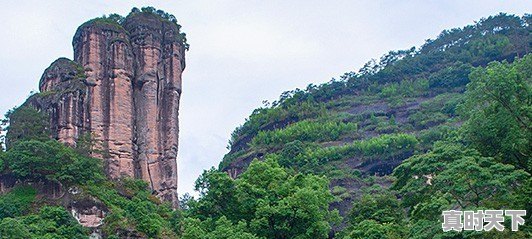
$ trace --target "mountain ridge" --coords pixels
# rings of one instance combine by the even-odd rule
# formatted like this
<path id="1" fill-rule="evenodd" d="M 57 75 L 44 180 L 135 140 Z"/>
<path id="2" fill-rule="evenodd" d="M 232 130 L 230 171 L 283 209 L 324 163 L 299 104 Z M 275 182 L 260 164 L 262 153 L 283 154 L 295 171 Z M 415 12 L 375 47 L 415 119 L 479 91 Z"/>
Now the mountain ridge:
<path id="1" fill-rule="evenodd" d="M 246 121 L 234 131 L 229 142 L 230 150 L 219 165 L 219 169 L 236 179 L 254 159 L 264 160 L 270 157 L 280 157 L 280 164 L 301 173 L 312 173 L 328 176 L 331 180 L 330 187 L 341 199 L 332 206 L 339 209 L 342 216 L 347 216 L 353 204 L 362 194 L 364 188 L 369 188 L 375 184 L 386 187 L 391 186 L 393 181 L 387 177 L 407 158 L 431 150 L 433 142 L 444 138 L 463 124 L 464 118 L 458 115 L 459 105 L 463 102 L 466 85 L 470 82 L 469 73 L 478 67 L 486 67 L 491 61 L 504 61 L 511 62 L 529 53 L 532 42 L 530 34 L 530 14 L 520 18 L 512 15 L 500 14 L 478 21 L 473 25 L 444 31 L 435 39 L 429 39 L 418 50 L 414 47 L 407 50 L 390 51 L 378 60 L 371 60 L 358 71 L 345 73 L 340 78 L 318 86 L 311 84 L 304 89 L 297 89 L 283 93 L 278 100 L 267 106 L 256 109 Z M 350 124 L 355 125 L 352 129 L 341 131 Z M 336 124 L 328 128 L 322 126 L 332 122 Z M 331 131 L 337 134 L 331 137 Z"/>

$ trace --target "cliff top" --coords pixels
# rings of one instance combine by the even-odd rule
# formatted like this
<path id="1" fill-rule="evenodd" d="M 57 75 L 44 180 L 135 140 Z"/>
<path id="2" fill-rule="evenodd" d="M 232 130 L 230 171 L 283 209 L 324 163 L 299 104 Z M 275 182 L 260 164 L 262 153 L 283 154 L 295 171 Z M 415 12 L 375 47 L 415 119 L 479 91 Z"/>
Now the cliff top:
<path id="1" fill-rule="evenodd" d="M 131 11 L 126 17 L 124 17 L 118 14 L 111 14 L 89 20 L 78 27 L 78 28 L 73 39 L 73 46 L 79 37 L 83 29 L 94 27 L 100 28 L 104 30 L 109 30 L 117 32 L 122 32 L 129 35 L 129 30 L 133 29 L 132 25 L 139 25 L 150 26 L 154 29 L 160 30 L 162 27 L 173 30 L 177 42 L 181 43 L 186 50 L 188 50 L 189 46 L 186 39 L 186 34 L 181 31 L 181 25 L 178 24 L 175 16 L 164 11 L 156 9 L 152 7 L 144 7 L 140 9 L 135 7 Z"/>
<path id="2" fill-rule="evenodd" d="M 41 92 L 47 91 L 44 88 L 44 86 L 48 81 L 50 79 L 57 79 L 60 81 L 57 83 L 69 81 L 73 79 L 80 79 L 85 78 L 83 68 L 79 64 L 65 57 L 61 57 L 54 61 L 49 67 L 45 69 L 44 73 L 43 73 L 39 82 L 39 88 Z"/>

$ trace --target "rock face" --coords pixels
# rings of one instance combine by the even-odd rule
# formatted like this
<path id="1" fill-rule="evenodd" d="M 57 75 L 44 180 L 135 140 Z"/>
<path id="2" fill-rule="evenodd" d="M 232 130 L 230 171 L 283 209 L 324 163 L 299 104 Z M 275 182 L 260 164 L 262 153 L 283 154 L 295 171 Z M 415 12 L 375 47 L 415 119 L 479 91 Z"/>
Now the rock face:
<path id="1" fill-rule="evenodd" d="M 105 159 L 105 166 L 108 176 L 112 178 L 118 178 L 122 176 L 134 177 L 133 154 L 134 117 L 133 94 L 133 86 L 132 82 L 133 72 L 132 62 L 133 57 L 126 30 L 118 25 L 94 21 L 79 27 L 73 39 L 74 53 L 74 59 L 84 70 L 86 77 L 85 81 L 87 85 L 87 97 L 86 101 L 88 105 L 86 122 L 94 144 L 95 152 L 93 156 Z"/>
<path id="2" fill-rule="evenodd" d="M 87 117 L 87 105 L 85 101 L 88 88 L 84 82 L 85 79 L 83 71 L 79 64 L 65 58 L 60 58 L 55 61 L 44 71 L 39 84 L 40 94 L 31 97 L 28 102 L 40 109 L 45 110 L 50 117 L 50 126 L 53 137 L 70 146 L 75 146 L 78 139 L 82 133 L 87 131 L 85 120 Z"/>
<path id="3" fill-rule="evenodd" d="M 62 57 L 52 63 L 44 72 L 39 85 L 40 92 L 29 99 L 26 103 L 47 113 L 50 117 L 51 136 L 73 147 L 85 134 L 92 139 L 92 156 L 103 159 L 107 176 L 112 179 L 127 177 L 139 178 L 147 181 L 156 194 L 163 200 L 177 205 L 177 179 L 178 117 L 179 101 L 181 93 L 181 76 L 185 66 L 185 44 L 177 24 L 154 13 L 138 12 L 131 14 L 120 23 L 105 19 L 94 19 L 80 26 L 73 39 L 74 61 Z"/>
<path id="4" fill-rule="evenodd" d="M 179 29 L 176 25 L 166 21 L 161 22 L 151 14 L 138 14 L 125 20 L 124 27 L 130 34 L 132 51 L 135 56 L 133 64 L 135 74 L 134 79 L 134 103 L 137 109 L 135 122 L 136 132 L 136 144 L 138 148 L 136 155 L 138 162 L 136 170 L 136 175 L 149 182 L 152 188 L 159 192 L 163 199 L 169 201 L 177 201 L 176 187 L 177 175 L 177 166 L 175 162 L 178 146 L 178 111 L 181 92 L 181 76 L 185 67 L 184 54 L 184 48 L 179 40 Z"/>

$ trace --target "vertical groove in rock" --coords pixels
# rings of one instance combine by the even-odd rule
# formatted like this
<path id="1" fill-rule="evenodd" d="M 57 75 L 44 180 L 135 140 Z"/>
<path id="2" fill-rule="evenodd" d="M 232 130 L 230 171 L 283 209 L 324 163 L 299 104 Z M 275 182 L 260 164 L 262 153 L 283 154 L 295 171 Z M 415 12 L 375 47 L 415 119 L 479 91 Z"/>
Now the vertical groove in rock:
<path id="1" fill-rule="evenodd" d="M 182 67 L 175 67 L 171 64 L 184 65 L 184 50 L 177 37 L 179 30 L 176 25 L 161 19 L 151 14 L 142 13 L 127 18 L 124 24 L 125 29 L 129 32 L 135 59 L 134 65 L 135 71 L 134 85 L 135 89 L 135 104 L 137 112 L 136 124 L 138 153 L 137 164 L 140 177 L 151 183 L 153 189 L 163 200 L 177 202 L 177 166 L 176 162 L 178 139 L 178 112 L 181 83 Z"/>
<path id="2" fill-rule="evenodd" d="M 44 111 L 50 116 L 50 121 L 52 137 L 70 146 L 76 146 L 77 140 L 84 130 L 83 119 L 81 119 L 85 113 L 84 100 L 86 93 L 86 86 L 83 82 L 83 71 L 77 63 L 65 58 L 59 58 L 50 65 L 44 72 L 41 78 L 39 86 L 41 93 L 33 96 L 26 103 Z"/>
<path id="3" fill-rule="evenodd" d="M 132 70 L 133 70 L 132 61 L 132 55 L 131 50 L 127 41 L 117 40 L 111 43 L 111 51 L 110 66 L 111 76 L 109 81 L 111 93 L 110 108 L 109 139 L 110 157 L 114 163 L 114 167 L 119 167 L 116 169 L 122 175 L 134 177 L 133 154 L 133 120 L 134 116 L 133 101 Z"/>
<path id="4" fill-rule="evenodd" d="M 132 177 L 145 180 L 157 196 L 177 207 L 177 181 L 178 111 L 181 92 L 181 75 L 185 65 L 184 54 L 185 50 L 178 25 L 153 13 L 137 12 L 128 16 L 122 24 L 98 19 L 92 20 L 80 26 L 73 39 L 74 61 L 64 58 L 58 59 L 45 70 L 39 85 L 40 93 L 28 99 L 27 103 L 49 114 L 53 137 L 70 146 L 75 146 L 81 135 L 89 133 L 93 142 L 92 156 L 103 159 L 107 176 L 111 179 L 118 179 L 122 177 Z"/>
<path id="5" fill-rule="evenodd" d="M 94 22 L 81 26 L 74 38 L 75 61 L 81 64 L 84 68 L 89 89 L 89 128 L 94 142 L 95 150 L 94 156 L 103 158 L 108 177 L 116 179 L 125 176 L 134 177 L 133 156 L 133 119 L 134 115 L 133 104 L 133 89 L 131 80 L 132 74 L 132 56 L 127 33 L 122 27 L 111 24 Z"/>

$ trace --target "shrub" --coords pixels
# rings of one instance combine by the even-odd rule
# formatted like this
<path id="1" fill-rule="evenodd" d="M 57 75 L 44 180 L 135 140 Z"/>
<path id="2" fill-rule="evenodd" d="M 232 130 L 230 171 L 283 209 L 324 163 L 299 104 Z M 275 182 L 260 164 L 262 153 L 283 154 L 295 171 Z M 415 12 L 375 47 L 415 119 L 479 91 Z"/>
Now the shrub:
<path id="1" fill-rule="evenodd" d="M 97 184 L 91 184 L 87 186 L 88 193 L 94 196 L 101 200 L 105 205 L 111 209 L 111 213 L 105 217 L 107 222 L 104 226 L 103 230 L 106 234 L 111 235 L 117 234 L 118 232 L 131 230 L 131 225 L 134 225 L 134 230 L 143 234 L 150 238 L 159 238 L 164 234 L 173 234 L 170 223 L 167 219 L 171 217 L 172 212 L 167 204 L 160 205 L 159 201 L 153 198 L 146 182 L 139 180 L 124 178 L 117 182 L 109 182 Z"/>
<path id="2" fill-rule="evenodd" d="M 314 166 L 323 164 L 327 162 L 350 158 L 351 157 L 367 157 L 372 158 L 379 157 L 388 158 L 401 152 L 408 151 L 413 151 L 418 142 L 415 136 L 407 134 L 388 134 L 364 140 L 356 141 L 350 144 L 342 146 L 324 147 L 320 147 L 317 145 L 311 145 L 291 160 L 289 159 L 285 160 L 290 164 L 285 163 L 286 166 L 296 166 L 300 167 L 305 166 Z"/>
<path id="3" fill-rule="evenodd" d="M 445 68 L 433 74 L 429 78 L 429 84 L 431 88 L 441 87 L 450 88 L 460 86 L 465 86 L 469 81 L 468 76 L 472 69 L 471 64 L 465 64 L 460 62 L 456 62 L 456 63 Z"/>
<path id="4" fill-rule="evenodd" d="M 446 121 L 449 117 L 443 113 L 437 112 L 430 114 L 425 113 L 427 112 L 420 111 L 414 114 L 413 114 L 408 117 L 409 121 L 412 125 L 418 129 L 422 129 L 432 127 L 440 124 Z"/>
<path id="5" fill-rule="evenodd" d="M 379 94 L 380 98 L 392 98 L 400 96 L 403 97 L 414 97 L 421 96 L 425 94 L 429 88 L 429 84 L 428 80 L 421 78 L 422 79 L 410 80 L 404 80 L 397 83 L 396 82 L 385 84 L 382 88 Z"/>
<path id="6" fill-rule="evenodd" d="M 295 102 L 286 106 L 282 105 L 255 109 L 251 115 L 244 124 L 236 128 L 234 132 L 233 132 L 229 141 L 229 147 L 234 146 L 240 139 L 251 136 L 252 137 L 259 133 L 259 131 L 267 129 L 275 129 L 283 127 L 291 122 L 295 122 L 306 119 L 315 118 L 326 115 L 325 104 L 308 101 L 303 102 Z"/>
<path id="7" fill-rule="evenodd" d="M 320 141 L 321 142 L 337 140 L 341 136 L 351 132 L 355 132 L 358 126 L 354 123 L 347 123 L 331 121 L 324 122 L 305 120 L 293 124 L 285 128 L 271 131 L 260 131 L 250 144 L 255 147 L 264 146 L 279 146 L 295 140 L 306 142 Z"/>
<path id="8" fill-rule="evenodd" d="M 8 193 L 4 195 L 0 196 L 0 220 L 7 217 L 14 217 L 21 216 L 28 212 L 30 208 L 31 204 L 34 200 L 36 195 L 36 191 L 34 188 L 27 186 L 20 186 L 14 188 Z"/>
<path id="9" fill-rule="evenodd" d="M 41 208 L 38 213 L 14 218 L 5 218 L 0 221 L 0 238 L 4 239 L 48 238 L 60 239 L 81 238 L 88 238 L 86 229 L 81 226 L 71 215 L 71 214 L 62 207 L 46 206 Z"/>

